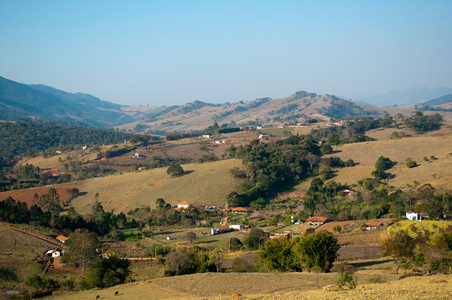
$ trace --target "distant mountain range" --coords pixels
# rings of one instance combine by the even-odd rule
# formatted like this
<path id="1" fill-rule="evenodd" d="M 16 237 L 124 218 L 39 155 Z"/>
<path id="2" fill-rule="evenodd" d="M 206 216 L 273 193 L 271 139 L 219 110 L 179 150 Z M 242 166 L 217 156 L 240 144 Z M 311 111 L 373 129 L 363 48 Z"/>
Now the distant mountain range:
<path id="1" fill-rule="evenodd" d="M 123 130 L 137 132 L 162 133 L 171 131 L 188 132 L 194 130 L 202 130 L 215 123 L 232 126 L 271 125 L 300 122 L 310 118 L 322 120 L 337 119 L 360 116 L 379 116 L 385 114 L 409 114 L 416 108 L 412 107 L 392 107 L 395 103 L 391 103 L 390 107 L 381 107 L 371 106 L 342 99 L 332 95 L 320 95 L 303 91 L 296 92 L 290 96 L 278 99 L 262 98 L 247 102 L 228 104 L 211 104 L 200 101 L 196 101 L 183 105 L 153 107 L 145 106 L 125 106 L 108 102 L 87 94 L 75 93 L 69 93 L 44 85 L 31 85 L 19 83 L 0 77 L 0 120 L 15 120 L 22 118 L 63 120 L 84 123 L 94 127 L 100 127 L 109 128 L 116 127 Z M 403 92 L 390 93 L 380 96 L 386 99 L 399 99 L 397 103 L 417 101 L 429 106 L 444 105 L 452 100 L 452 90 L 447 88 L 428 89 L 422 88 Z M 379 98 L 375 95 L 373 99 Z"/>
<path id="2" fill-rule="evenodd" d="M 367 96 L 353 97 L 353 101 L 360 103 L 369 104 L 375 106 L 403 106 L 417 104 L 425 102 L 448 94 L 452 94 L 452 89 L 447 87 L 443 87 L 431 88 L 424 87 L 420 88 L 414 88 L 409 90 L 403 91 L 399 91 L 389 92 L 384 94 L 380 94 L 371 96 Z"/>
<path id="3" fill-rule="evenodd" d="M 45 85 L 29 85 L 19 83 L 0 77 L 0 119 L 5 120 L 16 120 L 20 118 L 50 119 L 80 122 L 96 127 L 112 127 L 116 125 L 132 122 L 134 119 L 122 111 L 122 105 L 116 104 L 101 100 L 91 95 L 78 93 L 74 94 L 65 92 Z"/>

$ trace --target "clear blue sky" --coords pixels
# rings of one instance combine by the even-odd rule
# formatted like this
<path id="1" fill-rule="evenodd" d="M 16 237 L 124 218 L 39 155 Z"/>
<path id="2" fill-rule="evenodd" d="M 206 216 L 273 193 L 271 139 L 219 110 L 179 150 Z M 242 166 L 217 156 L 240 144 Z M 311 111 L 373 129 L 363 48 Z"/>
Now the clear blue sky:
<path id="1" fill-rule="evenodd" d="M 23 83 L 44 84 L 70 92 L 88 93 L 111 102 L 134 105 L 162 105 L 183 104 L 196 100 L 213 103 L 245 101 L 263 97 L 277 98 L 287 96 L 298 90 L 351 97 L 376 94 L 419 87 L 452 86 L 452 1 L 345 1 L 263 1 L 240 0 L 172 1 L 50 1 L 0 0 L 0 76 Z"/>

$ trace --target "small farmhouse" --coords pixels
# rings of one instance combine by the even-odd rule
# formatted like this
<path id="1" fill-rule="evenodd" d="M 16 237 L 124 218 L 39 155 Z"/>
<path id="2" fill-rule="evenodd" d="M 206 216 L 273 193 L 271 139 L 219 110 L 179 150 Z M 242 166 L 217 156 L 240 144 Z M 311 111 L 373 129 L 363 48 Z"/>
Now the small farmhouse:
<path id="1" fill-rule="evenodd" d="M 57 236 L 55 239 L 62 243 L 65 243 L 68 239 L 67 237 L 60 235 L 61 236 Z"/>
<path id="2" fill-rule="evenodd" d="M 235 207 L 237 208 L 233 208 L 232 211 L 234 213 L 246 213 L 249 211 L 245 208 L 241 207 Z"/>
<path id="3" fill-rule="evenodd" d="M 193 203 L 185 201 L 182 202 L 177 205 L 178 210 L 179 209 L 189 209 L 193 207 Z"/>
<path id="4" fill-rule="evenodd" d="M 424 219 L 429 217 L 428 214 L 424 213 L 417 213 L 412 211 L 408 211 L 407 213 L 406 211 L 406 218 L 409 220 L 422 221 Z"/>
<path id="5" fill-rule="evenodd" d="M 307 219 L 307 220 L 305 221 L 311 225 L 318 226 L 324 224 L 327 220 L 327 218 L 325 217 L 315 216 Z"/>
<path id="6" fill-rule="evenodd" d="M 219 234 L 227 232 L 234 230 L 232 229 L 228 226 L 223 226 L 221 227 L 215 228 L 211 228 L 211 235 Z"/>
<path id="7" fill-rule="evenodd" d="M 46 253 L 45 254 L 50 257 L 58 257 L 63 256 L 61 255 L 65 252 L 58 249 L 53 249 L 46 251 Z"/>
<path id="8" fill-rule="evenodd" d="M 379 228 L 384 225 L 383 224 L 383 223 L 377 221 L 373 221 L 371 222 L 370 222 L 366 224 L 367 228 L 365 229 L 370 230 Z"/>

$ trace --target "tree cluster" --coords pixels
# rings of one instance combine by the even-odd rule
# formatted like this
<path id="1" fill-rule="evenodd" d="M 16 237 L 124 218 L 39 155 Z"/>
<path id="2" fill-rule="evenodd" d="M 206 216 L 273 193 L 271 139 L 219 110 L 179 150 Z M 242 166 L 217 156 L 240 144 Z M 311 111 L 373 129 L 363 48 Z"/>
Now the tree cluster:
<path id="1" fill-rule="evenodd" d="M 311 271 L 318 270 L 322 272 L 327 272 L 332 268 L 333 263 L 337 256 L 337 252 L 340 247 L 337 240 L 331 234 L 323 232 L 318 232 L 313 234 L 290 239 L 282 238 L 271 239 L 266 242 L 259 253 L 259 258 L 261 262 L 267 270 L 288 271 Z"/>

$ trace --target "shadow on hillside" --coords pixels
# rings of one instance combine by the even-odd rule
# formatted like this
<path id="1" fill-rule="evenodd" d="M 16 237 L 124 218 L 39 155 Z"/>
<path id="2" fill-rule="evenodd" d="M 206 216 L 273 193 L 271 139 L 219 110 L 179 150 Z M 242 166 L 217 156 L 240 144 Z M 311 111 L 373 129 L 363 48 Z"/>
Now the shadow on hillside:
<path id="1" fill-rule="evenodd" d="M 78 196 L 84 196 L 88 193 L 86 192 L 80 192 L 79 191 Z"/>
<path id="2" fill-rule="evenodd" d="M 201 241 L 196 244 L 208 244 L 220 241 L 218 240 L 210 240 L 206 241 Z"/>
<path id="3" fill-rule="evenodd" d="M 174 231 L 165 231 L 161 232 L 157 232 L 153 233 L 154 237 L 156 235 L 169 235 L 175 233 Z"/>
<path id="4" fill-rule="evenodd" d="M 0 270 L 0 280 L 3 281 L 12 281 L 17 282 L 19 281 L 18 276 L 14 273 L 15 269 L 8 267 L 1 267 Z"/>
<path id="5" fill-rule="evenodd" d="M 185 173 L 182 175 L 187 175 L 192 173 L 195 171 L 193 170 L 188 170 L 183 172 Z"/>
<path id="6" fill-rule="evenodd" d="M 370 261 L 358 263 L 351 263 L 356 269 L 368 267 L 377 265 L 387 263 L 393 261 L 391 260 L 379 260 L 375 261 Z"/>
<path id="7" fill-rule="evenodd" d="M 343 151 L 339 150 L 334 150 L 333 149 L 332 154 L 340 153 Z"/>

